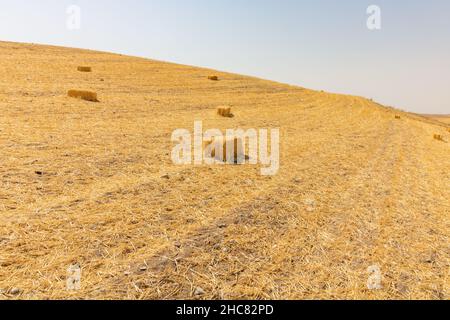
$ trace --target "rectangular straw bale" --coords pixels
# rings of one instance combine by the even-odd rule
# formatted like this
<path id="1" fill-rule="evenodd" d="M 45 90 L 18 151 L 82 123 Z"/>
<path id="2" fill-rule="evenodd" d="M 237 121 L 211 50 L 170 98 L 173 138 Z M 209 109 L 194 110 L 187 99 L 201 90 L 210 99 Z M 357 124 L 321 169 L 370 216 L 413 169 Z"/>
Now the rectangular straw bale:
<path id="1" fill-rule="evenodd" d="M 79 90 L 69 90 L 68 92 L 68 96 L 71 97 L 84 100 L 86 101 L 95 102 L 99 102 L 97 98 L 97 93 L 89 91 Z"/>
<path id="2" fill-rule="evenodd" d="M 225 117 L 229 117 L 229 118 L 233 117 L 233 114 L 231 112 L 231 107 L 219 107 L 217 111 L 217 113 L 221 116 Z"/>
<path id="3" fill-rule="evenodd" d="M 92 72 L 92 68 L 87 66 L 78 66 L 77 70 L 81 72 Z"/>
<path id="4" fill-rule="evenodd" d="M 245 155 L 244 144 L 241 138 L 231 138 L 217 137 L 209 141 L 204 142 L 204 150 L 206 156 L 210 156 L 220 161 L 224 162 L 228 162 L 228 158 L 230 158 L 232 163 L 240 163 L 238 162 L 246 159 Z M 221 156 L 219 150 L 222 150 L 222 154 Z M 209 155 L 209 150 L 211 151 Z"/>

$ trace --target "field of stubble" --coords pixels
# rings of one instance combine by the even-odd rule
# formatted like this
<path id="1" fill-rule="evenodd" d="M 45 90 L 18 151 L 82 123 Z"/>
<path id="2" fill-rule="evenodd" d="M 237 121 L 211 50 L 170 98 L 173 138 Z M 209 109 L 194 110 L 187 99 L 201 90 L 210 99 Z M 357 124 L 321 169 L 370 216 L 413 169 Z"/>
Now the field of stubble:
<path id="1" fill-rule="evenodd" d="M 44 46 L 0 42 L 0 299 L 396 299 L 449 299 L 450 225 L 450 126 L 427 121 L 387 108 L 360 97 L 330 94 L 238 75 L 112 54 Z M 259 166 L 175 166 L 170 159 L 172 130 L 179 128 L 193 129 L 194 120 L 203 120 L 204 128 L 281 128 L 281 166 L 278 174 L 272 177 L 260 176 Z M 82 267 L 81 291 L 68 291 L 66 287 L 67 267 L 77 263 Z M 98 93 L 99 104 L 66 97 L 69 89 L 91 90 Z M 381 290 L 367 290 L 368 267 L 379 266 L 382 275 Z M 216 107 L 231 104 L 235 118 L 223 118 L 216 115 Z M 80 65 L 92 66 L 92 73 L 76 72 Z M 219 75 L 220 81 L 208 81 L 210 74 Z M 435 134 L 443 135 L 444 141 L 432 139 Z"/>

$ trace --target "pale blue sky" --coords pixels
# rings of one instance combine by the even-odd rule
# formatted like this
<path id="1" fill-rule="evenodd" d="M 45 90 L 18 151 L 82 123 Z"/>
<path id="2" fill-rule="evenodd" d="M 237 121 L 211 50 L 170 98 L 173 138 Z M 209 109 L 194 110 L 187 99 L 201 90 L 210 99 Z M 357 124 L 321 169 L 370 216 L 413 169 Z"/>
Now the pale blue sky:
<path id="1" fill-rule="evenodd" d="M 251 75 L 310 88 L 365 96 L 406 110 L 425 113 L 450 113 L 450 0 L 343 0 L 161 0 L 0 0 L 0 40 L 51 44 L 109 51 Z M 382 15 L 382 30 L 371 31 L 366 28 L 366 8 L 372 4 L 380 6 Z M 71 3 L 81 7 L 81 30 L 71 31 L 66 28 L 66 9 Z"/>

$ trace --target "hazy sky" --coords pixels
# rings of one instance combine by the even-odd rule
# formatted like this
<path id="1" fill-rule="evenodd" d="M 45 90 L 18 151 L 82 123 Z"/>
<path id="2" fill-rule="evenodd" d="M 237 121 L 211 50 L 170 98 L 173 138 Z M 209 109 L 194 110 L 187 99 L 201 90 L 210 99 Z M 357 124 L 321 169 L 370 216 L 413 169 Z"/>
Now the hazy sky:
<path id="1" fill-rule="evenodd" d="M 251 75 L 310 88 L 365 96 L 389 105 L 415 112 L 430 113 L 450 113 L 450 0 L 344 0 L 151 0 L 0 0 L 0 39 L 7 41 L 42 43 L 109 51 Z M 371 31 L 366 27 L 367 7 L 373 4 L 381 7 L 381 30 Z M 70 4 L 81 7 L 81 29 L 71 31 L 65 26 L 69 16 L 65 11 Z"/>

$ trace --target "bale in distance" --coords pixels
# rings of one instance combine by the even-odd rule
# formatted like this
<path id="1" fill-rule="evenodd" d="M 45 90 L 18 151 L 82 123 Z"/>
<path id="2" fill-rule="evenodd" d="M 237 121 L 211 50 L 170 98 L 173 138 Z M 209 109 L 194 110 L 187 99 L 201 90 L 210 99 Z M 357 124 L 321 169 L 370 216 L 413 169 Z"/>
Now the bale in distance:
<path id="1" fill-rule="evenodd" d="M 396 119 L 401 119 L 401 116 L 400 115 L 396 115 L 395 118 Z"/>
<path id="2" fill-rule="evenodd" d="M 438 134 L 434 134 L 434 139 L 440 141 L 444 141 L 443 136 Z"/>
<path id="3" fill-rule="evenodd" d="M 235 116 L 231 113 L 231 107 L 219 107 L 217 111 L 217 112 L 220 116 L 225 117 L 231 118 Z"/>
<path id="4" fill-rule="evenodd" d="M 87 66 L 78 66 L 77 70 L 80 72 L 92 72 L 92 68 Z"/>
<path id="5" fill-rule="evenodd" d="M 86 101 L 95 102 L 99 102 L 97 98 L 97 93 L 89 91 L 79 90 L 69 90 L 68 92 L 68 96 L 74 98 L 81 99 Z"/>
<path id="6" fill-rule="evenodd" d="M 218 76 L 208 76 L 208 79 L 212 81 L 218 81 L 219 80 Z"/>

